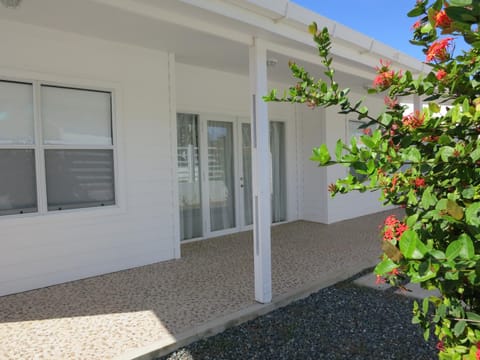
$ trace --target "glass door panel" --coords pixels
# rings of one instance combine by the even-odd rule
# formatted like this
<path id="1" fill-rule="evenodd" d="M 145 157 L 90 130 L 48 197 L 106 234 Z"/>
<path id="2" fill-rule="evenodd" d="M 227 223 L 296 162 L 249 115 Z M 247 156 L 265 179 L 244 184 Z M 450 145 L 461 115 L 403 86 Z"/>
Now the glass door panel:
<path id="1" fill-rule="evenodd" d="M 179 188 L 180 222 L 180 230 L 181 240 L 191 239 L 203 236 L 202 219 L 201 192 L 200 160 L 199 147 L 198 115 L 189 114 L 177 114 L 177 169 Z"/>
<path id="2" fill-rule="evenodd" d="M 233 133 L 233 123 L 229 122 L 215 121 L 208 121 L 207 127 L 208 159 L 208 167 L 210 222 L 210 231 L 215 231 L 233 228 L 236 226 L 235 221 L 235 196 L 234 177 L 235 173 Z"/>
<path id="3" fill-rule="evenodd" d="M 270 124 L 270 144 L 272 164 L 272 223 L 281 222 L 286 220 L 286 177 L 285 154 L 285 127 L 283 122 L 272 121 Z"/>
<path id="4" fill-rule="evenodd" d="M 252 167 L 251 144 L 251 128 L 250 124 L 246 123 L 241 123 L 242 163 L 242 177 L 241 177 L 243 193 L 244 225 L 247 226 L 253 224 L 252 185 Z"/>

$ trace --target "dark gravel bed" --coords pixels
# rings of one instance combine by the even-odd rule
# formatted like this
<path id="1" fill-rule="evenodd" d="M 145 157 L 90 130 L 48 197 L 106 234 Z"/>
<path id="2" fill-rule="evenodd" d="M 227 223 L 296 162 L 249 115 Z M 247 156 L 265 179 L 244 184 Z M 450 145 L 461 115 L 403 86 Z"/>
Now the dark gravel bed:
<path id="1" fill-rule="evenodd" d="M 253 320 L 227 330 L 222 333 L 194 343 L 157 360 L 244 359 L 398 359 L 404 360 L 417 359 L 425 360 L 437 358 L 435 346 L 436 341 L 432 337 L 428 343 L 423 340 L 421 328 L 411 324 L 413 300 L 389 291 L 381 291 L 354 285 L 350 280 L 346 281 L 324 289 L 306 298 Z"/>

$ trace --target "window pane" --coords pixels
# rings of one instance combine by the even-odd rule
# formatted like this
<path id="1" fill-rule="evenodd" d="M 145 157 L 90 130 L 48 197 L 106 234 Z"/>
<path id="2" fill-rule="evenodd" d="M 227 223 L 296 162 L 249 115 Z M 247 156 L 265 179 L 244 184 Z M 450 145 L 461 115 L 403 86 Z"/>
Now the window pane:
<path id="1" fill-rule="evenodd" d="M 33 88 L 31 84 L 19 83 L 0 81 L 0 144 L 34 144 L 33 108 Z"/>
<path id="2" fill-rule="evenodd" d="M 57 210 L 111 205 L 115 204 L 114 183 L 113 150 L 45 150 L 45 157 L 48 210 Z"/>
<path id="3" fill-rule="evenodd" d="M 53 144 L 90 145 L 112 145 L 111 113 L 111 94 L 107 92 L 92 91 L 48 86 L 41 86 L 41 100 L 44 144 Z"/>
<path id="4" fill-rule="evenodd" d="M 198 130 L 198 116 L 191 114 L 177 114 L 177 168 L 179 187 L 180 221 L 181 240 L 199 237 L 203 235 L 202 228 L 201 190 L 199 149 Z"/>
<path id="5" fill-rule="evenodd" d="M 287 191 L 286 186 L 285 146 L 285 132 L 284 123 L 280 122 L 270 122 L 270 145 L 272 160 L 272 223 L 280 222 L 286 220 L 286 195 Z"/>
<path id="6" fill-rule="evenodd" d="M 29 149 L 2 149 L 0 152 L 0 167 L 2 170 L 2 174 L 0 177 L 0 215 L 16 214 L 33 212 L 37 212 L 37 201 L 35 171 L 35 160 L 34 151 Z"/>
<path id="7" fill-rule="evenodd" d="M 241 127 L 242 131 L 242 159 L 243 181 L 244 186 L 243 189 L 244 211 L 244 219 L 245 225 L 249 225 L 253 224 L 253 200 L 252 196 L 253 192 L 252 175 L 252 165 L 251 132 L 251 125 L 247 123 L 242 123 Z"/>
<path id="8" fill-rule="evenodd" d="M 235 198 L 234 181 L 233 124 L 228 122 L 214 121 L 208 121 L 208 173 L 209 187 L 210 219 L 211 232 L 235 227 Z"/>

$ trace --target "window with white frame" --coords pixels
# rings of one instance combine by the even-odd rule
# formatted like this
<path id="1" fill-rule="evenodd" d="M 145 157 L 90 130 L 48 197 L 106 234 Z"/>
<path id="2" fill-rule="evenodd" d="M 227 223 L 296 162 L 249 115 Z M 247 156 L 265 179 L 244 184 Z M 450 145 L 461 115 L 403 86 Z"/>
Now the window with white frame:
<path id="1" fill-rule="evenodd" d="M 50 85 L 37 82 L 17 82 L 0 80 L 0 163 L 2 175 L 0 179 L 0 215 L 4 215 L 64 210 L 111 205 L 115 205 L 114 145 L 112 123 L 112 92 Z"/>

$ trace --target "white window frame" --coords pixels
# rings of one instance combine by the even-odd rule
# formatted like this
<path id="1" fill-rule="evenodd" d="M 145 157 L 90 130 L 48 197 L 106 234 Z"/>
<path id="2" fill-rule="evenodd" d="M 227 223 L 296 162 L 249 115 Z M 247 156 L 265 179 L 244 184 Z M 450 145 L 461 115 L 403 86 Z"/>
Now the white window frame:
<path id="1" fill-rule="evenodd" d="M 35 158 L 35 166 L 37 201 L 37 211 L 32 213 L 1 215 L 0 221 L 37 217 L 64 216 L 68 214 L 91 214 L 95 216 L 99 211 L 104 214 L 111 213 L 125 212 L 124 205 L 124 195 L 122 177 L 120 176 L 121 168 L 119 161 L 120 156 L 117 113 L 117 107 L 116 102 L 120 92 L 113 86 L 99 86 L 92 81 L 92 86 L 84 82 L 57 80 L 41 80 L 42 76 L 34 76 L 27 78 L 12 76 L 0 76 L 0 81 L 18 83 L 31 84 L 33 93 L 34 144 L 15 145 L 11 144 L 0 144 L 0 149 L 33 149 Z M 101 150 L 112 150 L 113 154 L 114 198 L 115 203 L 110 205 L 58 210 L 48 210 L 46 183 L 46 173 L 44 152 L 49 149 L 62 150 L 92 149 Z M 41 85 L 63 88 L 110 93 L 112 145 L 52 145 L 43 143 L 41 111 Z"/>

